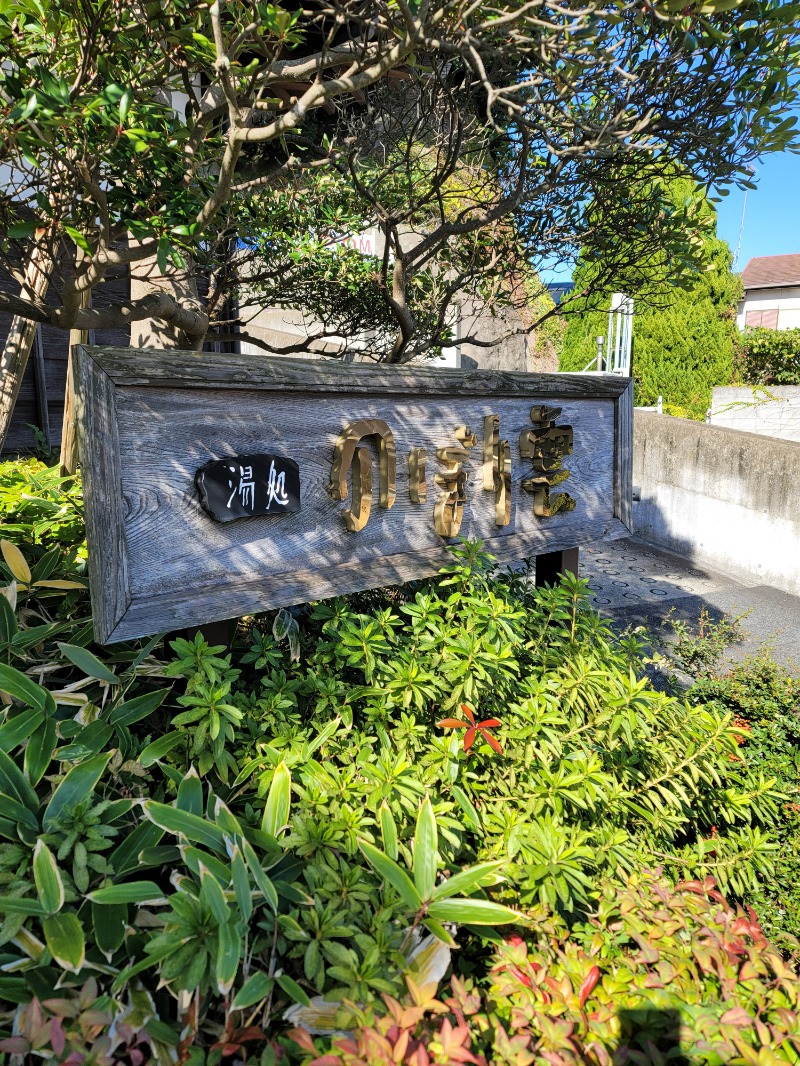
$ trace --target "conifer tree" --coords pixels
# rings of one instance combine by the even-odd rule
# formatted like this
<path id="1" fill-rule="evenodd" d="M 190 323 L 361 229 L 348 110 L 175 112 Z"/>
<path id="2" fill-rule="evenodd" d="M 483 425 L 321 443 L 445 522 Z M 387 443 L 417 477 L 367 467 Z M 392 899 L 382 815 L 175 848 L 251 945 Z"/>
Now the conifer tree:
<path id="1" fill-rule="evenodd" d="M 632 362 L 636 405 L 655 405 L 660 394 L 669 413 L 702 420 L 710 403 L 712 387 L 730 383 L 738 334 L 735 323 L 736 306 L 741 294 L 741 280 L 731 271 L 732 257 L 728 245 L 716 236 L 716 212 L 705 197 L 698 220 L 696 272 L 691 277 L 672 278 L 669 261 L 644 264 L 637 271 L 619 279 L 619 290 L 635 295 L 633 327 Z M 577 311 L 569 316 L 560 363 L 561 370 L 582 370 L 595 357 L 597 336 L 607 334 L 610 294 L 575 304 Z M 579 294 L 597 268 L 596 264 L 583 262 L 575 273 L 575 292 Z M 693 193 L 689 183 L 682 179 L 671 183 L 676 202 Z"/>

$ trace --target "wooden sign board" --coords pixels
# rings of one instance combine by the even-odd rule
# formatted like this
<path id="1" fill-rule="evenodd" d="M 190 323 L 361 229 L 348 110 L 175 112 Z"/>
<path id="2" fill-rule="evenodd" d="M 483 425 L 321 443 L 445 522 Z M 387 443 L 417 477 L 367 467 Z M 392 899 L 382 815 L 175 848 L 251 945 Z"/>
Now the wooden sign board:
<path id="1" fill-rule="evenodd" d="M 459 536 L 480 540 L 502 562 L 630 535 L 631 525 L 632 382 L 612 375 L 556 375 L 342 364 L 334 362 L 188 352 L 84 347 L 76 355 L 76 393 L 96 639 L 109 643 L 434 574 L 452 559 L 446 548 Z M 287 476 L 293 480 L 291 509 L 288 502 Z"/>

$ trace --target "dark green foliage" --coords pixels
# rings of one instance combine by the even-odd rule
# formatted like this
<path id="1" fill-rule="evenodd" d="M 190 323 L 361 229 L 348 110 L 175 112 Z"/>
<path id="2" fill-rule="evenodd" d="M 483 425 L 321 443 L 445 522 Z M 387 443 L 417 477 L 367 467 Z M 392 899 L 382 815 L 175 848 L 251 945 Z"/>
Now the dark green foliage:
<path id="1" fill-rule="evenodd" d="M 655 405 L 660 394 L 669 413 L 702 420 L 710 403 L 712 386 L 730 383 L 738 335 L 735 324 L 736 305 L 741 293 L 741 283 L 731 270 L 731 254 L 727 245 L 715 236 L 715 214 L 708 204 L 702 222 L 699 226 L 695 276 L 678 279 L 672 276 L 669 262 L 654 262 L 618 280 L 619 288 L 634 295 L 632 362 L 636 405 Z M 585 313 L 569 315 L 560 366 L 562 370 L 583 370 L 596 354 L 595 337 L 607 334 L 610 295 L 589 302 Z M 576 292 L 589 283 L 596 267 L 585 263 L 575 274 Z M 688 182 L 674 181 L 675 197 L 687 195 Z M 635 294 L 644 287 L 641 297 Z"/>
<path id="2" fill-rule="evenodd" d="M 618 639 L 588 605 L 586 584 L 570 577 L 557 589 L 534 589 L 527 574 L 496 571 L 479 544 L 461 544 L 449 569 L 434 580 L 306 605 L 242 621 L 231 649 L 181 637 L 97 648 L 91 643 L 75 489 L 62 496 L 40 464 L 0 467 L 6 510 L 13 513 L 16 545 L 3 544 L 6 587 L 0 599 L 0 691 L 5 693 L 0 732 L 0 1001 L 0 1029 L 10 1034 L 15 1004 L 69 997 L 94 975 L 103 1011 L 124 1012 L 139 989 L 158 990 L 149 1040 L 184 1040 L 187 1061 L 217 1063 L 226 1048 L 282 1030 L 285 1011 L 322 994 L 329 1014 L 344 999 L 363 1004 L 402 993 L 408 978 L 426 984 L 412 955 L 423 927 L 440 953 L 454 930 L 459 950 L 452 960 L 463 974 L 480 967 L 495 926 L 516 919 L 523 928 L 546 906 L 563 926 L 581 927 L 609 884 L 620 887 L 637 867 L 661 865 L 672 877 L 714 878 L 737 897 L 750 898 L 773 874 L 784 800 L 768 767 L 742 762 L 732 713 L 717 701 L 696 706 L 650 687 L 639 642 Z M 71 547 L 57 558 L 62 588 L 36 584 L 45 520 L 56 513 Z M 34 503 L 20 501 L 33 479 L 41 486 Z M 484 727 L 470 739 L 462 725 L 473 716 Z"/>
<path id="3" fill-rule="evenodd" d="M 800 328 L 788 330 L 776 330 L 764 328 L 754 328 L 746 331 L 741 340 L 741 353 L 737 368 L 737 375 L 745 384 L 762 385 L 800 385 Z"/>
<path id="4" fill-rule="evenodd" d="M 762 920 L 766 933 L 800 961 L 800 682 L 772 660 L 766 651 L 720 676 L 701 678 L 690 692 L 690 700 L 699 704 L 714 702 L 734 715 L 734 721 L 742 731 L 739 756 L 747 766 L 774 779 L 784 796 L 776 829 L 781 846 L 776 856 L 775 875 L 760 886 L 749 898 Z"/>

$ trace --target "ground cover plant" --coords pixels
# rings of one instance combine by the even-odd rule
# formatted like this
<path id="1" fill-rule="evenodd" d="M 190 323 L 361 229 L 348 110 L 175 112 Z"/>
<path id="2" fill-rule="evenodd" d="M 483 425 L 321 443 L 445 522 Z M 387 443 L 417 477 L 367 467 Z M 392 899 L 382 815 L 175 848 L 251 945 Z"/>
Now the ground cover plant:
<path id="1" fill-rule="evenodd" d="M 697 883 L 706 900 L 711 876 L 724 892 L 746 901 L 773 875 L 785 798 L 771 769 L 740 759 L 742 731 L 721 701 L 691 702 L 653 689 L 644 672 L 644 650 L 635 638 L 619 639 L 589 607 L 585 583 L 568 578 L 560 588 L 535 590 L 526 573 L 498 573 L 479 544 L 460 544 L 446 573 L 431 580 L 242 620 L 231 648 L 210 645 L 201 634 L 176 634 L 104 648 L 92 644 L 78 485 L 32 460 L 0 466 L 0 508 L 4 514 L 0 608 L 0 680 L 5 716 L 0 728 L 0 948 L 1 1052 L 74 1062 L 271 1061 L 315 1057 L 321 1049 L 285 1034 L 290 1026 L 330 1027 L 345 1002 L 365 1012 L 417 995 L 421 1020 L 446 968 L 491 996 L 506 948 L 493 960 L 493 945 L 504 936 L 525 938 L 534 954 L 581 943 L 591 956 L 592 921 L 615 928 L 604 900 L 621 900 L 625 892 L 668 893 L 670 880 Z M 712 996 L 717 1024 L 730 1009 L 751 1010 L 742 1045 L 763 1047 L 761 1024 L 789 1033 L 797 1003 L 791 970 L 758 974 L 791 990 L 761 1009 L 729 952 L 730 972 Z M 629 936 L 620 934 L 599 989 L 629 970 L 646 982 L 652 960 L 630 956 Z M 492 1061 L 531 1062 L 538 1035 L 501 1057 L 493 1044 Z M 679 939 L 667 952 L 687 952 L 682 926 L 667 923 L 659 934 Z M 657 867 L 666 879 L 637 889 L 640 869 Z M 552 954 L 547 975 L 558 985 L 566 962 Z M 488 1012 L 510 1032 L 512 1005 Z M 429 1050 L 432 1061 L 474 1061 L 452 1052 Z M 699 961 L 685 959 L 687 988 Z M 609 993 L 614 1010 L 631 1007 Z"/>

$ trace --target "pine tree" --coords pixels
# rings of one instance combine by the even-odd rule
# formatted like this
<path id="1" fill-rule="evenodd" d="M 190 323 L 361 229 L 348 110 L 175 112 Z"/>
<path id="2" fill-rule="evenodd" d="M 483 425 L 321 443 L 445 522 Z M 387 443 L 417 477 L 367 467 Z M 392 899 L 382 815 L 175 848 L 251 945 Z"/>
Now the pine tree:
<path id="1" fill-rule="evenodd" d="M 727 244 L 716 236 L 716 213 L 707 200 L 704 207 L 704 228 L 698 239 L 697 273 L 684 285 L 671 283 L 668 263 L 651 264 L 641 269 L 640 276 L 620 279 L 619 289 L 632 293 L 655 276 L 662 279 L 634 301 L 632 360 L 636 404 L 655 405 L 660 394 L 669 413 L 702 420 L 710 404 L 712 386 L 730 383 L 738 334 L 735 323 L 736 306 L 741 294 L 741 280 L 731 272 L 732 257 Z M 583 370 L 596 354 L 596 337 L 607 333 L 610 296 L 594 301 L 584 312 L 569 315 L 560 364 L 561 370 Z M 578 292 L 593 268 L 587 263 L 576 270 L 575 288 Z M 683 179 L 674 181 L 675 198 L 686 194 L 687 182 Z"/>

